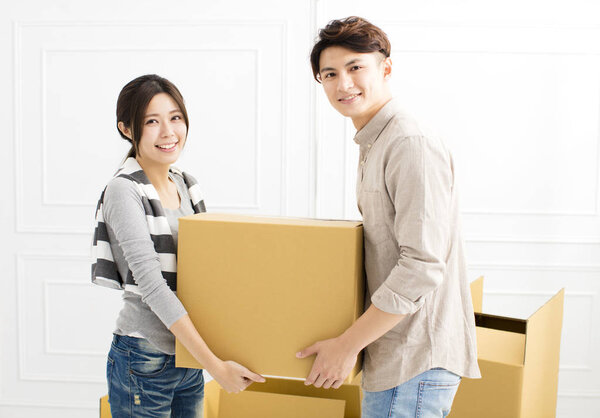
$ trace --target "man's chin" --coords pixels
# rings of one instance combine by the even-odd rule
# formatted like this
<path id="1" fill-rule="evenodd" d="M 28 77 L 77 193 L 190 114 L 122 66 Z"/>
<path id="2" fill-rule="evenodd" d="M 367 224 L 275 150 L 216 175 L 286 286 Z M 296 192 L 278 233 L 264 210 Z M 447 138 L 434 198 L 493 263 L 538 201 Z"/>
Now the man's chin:
<path id="1" fill-rule="evenodd" d="M 339 113 L 345 117 L 354 118 L 360 116 L 361 112 L 359 109 L 353 108 L 351 109 L 347 107 L 337 107 L 336 109 Z"/>

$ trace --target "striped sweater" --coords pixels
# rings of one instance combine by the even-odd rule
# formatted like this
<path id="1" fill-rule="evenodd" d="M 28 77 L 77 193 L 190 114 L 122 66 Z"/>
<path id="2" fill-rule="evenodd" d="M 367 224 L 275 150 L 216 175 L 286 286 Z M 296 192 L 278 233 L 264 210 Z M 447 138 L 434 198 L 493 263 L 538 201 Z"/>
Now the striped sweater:
<path id="1" fill-rule="evenodd" d="M 133 182 L 141 198 L 149 228 L 151 238 L 160 261 L 162 274 L 171 290 L 176 291 L 176 250 L 170 227 L 163 208 L 156 190 L 135 158 L 128 158 L 118 170 L 114 176 L 125 178 Z M 91 278 L 93 283 L 116 289 L 124 289 L 139 294 L 136 283 L 130 269 L 126 277 L 122 277 L 117 268 L 111 248 L 108 232 L 103 216 L 103 207 L 106 188 L 102 192 L 97 205 L 95 217 L 95 228 L 92 247 L 92 259 Z M 189 192 L 193 211 L 197 213 L 206 211 L 199 187 L 193 177 L 171 166 L 170 171 L 173 175 L 182 176 Z"/>

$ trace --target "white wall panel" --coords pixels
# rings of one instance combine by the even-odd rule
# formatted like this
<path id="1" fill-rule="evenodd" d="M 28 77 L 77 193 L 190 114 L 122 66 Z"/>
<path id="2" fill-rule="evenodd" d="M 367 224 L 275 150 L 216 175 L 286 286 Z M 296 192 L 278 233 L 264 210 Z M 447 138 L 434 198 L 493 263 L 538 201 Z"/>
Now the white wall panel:
<path id="1" fill-rule="evenodd" d="M 188 146 L 180 163 L 201 180 L 209 209 L 215 210 L 232 209 L 264 213 L 280 213 L 282 197 L 282 88 L 284 23 L 247 23 L 141 24 L 114 24 L 107 22 L 87 25 L 56 23 L 17 24 L 17 90 L 19 106 L 16 117 L 20 134 L 17 140 L 19 172 L 32 174 L 18 178 L 19 228 L 24 231 L 85 232 L 89 229 L 89 218 L 100 190 L 117 166 L 128 147 L 118 136 L 114 127 L 114 106 L 119 89 L 129 80 L 143 73 L 158 73 L 172 80 L 184 94 L 191 120 Z M 208 35 L 216 30 L 223 36 L 218 41 Z M 88 172 L 84 177 L 75 173 Z"/>
<path id="2" fill-rule="evenodd" d="M 392 58 L 395 63 L 392 84 L 394 95 L 428 130 L 443 137 L 454 157 L 457 169 L 467 237 L 478 239 L 502 239 L 598 242 L 600 226 L 600 165 L 600 47 L 588 40 L 600 37 L 600 28 L 525 27 L 395 22 L 383 22 L 392 42 Z M 326 173 L 329 163 L 346 172 L 345 180 L 326 175 L 320 177 L 320 207 L 335 207 L 335 194 L 329 193 L 355 181 L 357 150 L 340 151 L 319 155 L 321 171 Z M 320 122 L 323 126 L 340 126 L 340 114 L 323 112 Z M 348 204 L 343 213 L 354 213 L 354 188 L 344 187 Z M 336 137 L 345 136 L 350 147 L 357 148 L 351 140 L 355 132 L 349 124 L 349 133 L 339 128 Z M 345 152 L 347 160 L 337 164 L 340 152 Z"/>
<path id="3" fill-rule="evenodd" d="M 99 287 L 81 279 L 89 276 L 90 256 L 51 254 L 21 254 L 17 255 L 19 371 L 22 380 L 45 381 L 88 382 L 103 383 L 102 374 L 105 367 L 105 356 L 110 344 L 110 336 L 114 328 L 114 322 L 121 305 L 120 293 Z"/>

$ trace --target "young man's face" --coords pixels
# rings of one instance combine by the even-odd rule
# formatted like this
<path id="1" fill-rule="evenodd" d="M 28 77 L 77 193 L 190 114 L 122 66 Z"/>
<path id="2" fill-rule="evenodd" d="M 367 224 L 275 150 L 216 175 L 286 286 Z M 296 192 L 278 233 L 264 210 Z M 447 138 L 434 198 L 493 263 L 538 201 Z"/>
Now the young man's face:
<path id="1" fill-rule="evenodd" d="M 331 46 L 321 52 L 319 64 L 320 68 L 319 74 L 325 92 L 332 106 L 343 115 L 352 118 L 355 127 L 359 130 L 371 119 L 384 104 L 392 98 L 387 81 L 391 74 L 391 60 L 379 52 L 365 53 L 359 53 L 340 46 Z"/>

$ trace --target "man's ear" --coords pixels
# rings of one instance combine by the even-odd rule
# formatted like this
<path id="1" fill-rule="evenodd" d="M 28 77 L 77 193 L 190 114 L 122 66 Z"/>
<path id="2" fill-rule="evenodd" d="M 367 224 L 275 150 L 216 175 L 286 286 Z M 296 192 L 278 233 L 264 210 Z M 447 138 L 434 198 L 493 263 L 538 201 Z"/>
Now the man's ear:
<path id="1" fill-rule="evenodd" d="M 388 81 L 391 76 L 392 70 L 392 61 L 390 57 L 386 57 L 383 61 L 382 63 L 383 67 L 383 71 L 384 79 Z"/>
<path id="2" fill-rule="evenodd" d="M 118 126 L 119 131 L 124 135 L 131 140 L 132 138 L 131 130 L 125 126 L 125 124 L 121 121 L 119 121 L 117 126 Z"/>

